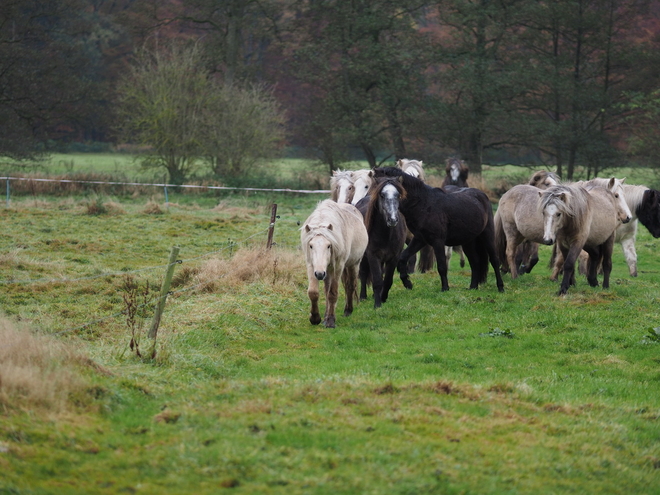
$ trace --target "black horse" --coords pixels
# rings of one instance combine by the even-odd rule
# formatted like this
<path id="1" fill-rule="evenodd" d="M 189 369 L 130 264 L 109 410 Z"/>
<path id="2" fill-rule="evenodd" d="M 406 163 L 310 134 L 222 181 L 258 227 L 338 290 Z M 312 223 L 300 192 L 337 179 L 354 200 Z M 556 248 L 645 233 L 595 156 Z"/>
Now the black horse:
<path id="1" fill-rule="evenodd" d="M 364 217 L 365 224 L 369 237 L 368 245 L 360 265 L 359 275 L 361 283 L 360 300 L 365 300 L 367 296 L 367 286 L 370 277 L 374 293 L 374 307 L 378 308 L 386 301 L 393 282 L 393 276 L 406 239 L 407 229 L 405 219 L 399 212 L 400 201 L 405 198 L 405 192 L 398 178 L 376 178 L 370 189 L 368 195 L 360 200 L 356 205 Z"/>
<path id="2" fill-rule="evenodd" d="M 407 260 L 427 243 L 433 247 L 435 254 L 443 291 L 448 290 L 447 269 L 445 246 L 462 246 L 471 269 L 471 279 L 470 288 L 475 289 L 487 279 L 489 261 L 495 272 L 498 289 L 501 293 L 504 289 L 494 242 L 494 224 L 492 208 L 486 193 L 474 188 L 466 188 L 450 193 L 440 188 L 433 188 L 393 167 L 375 168 L 375 177 L 392 176 L 400 176 L 407 196 L 400 203 L 399 209 L 405 218 L 409 229 L 414 235 L 412 242 L 402 253 L 397 267 L 406 288 L 413 288 L 407 272 Z"/>

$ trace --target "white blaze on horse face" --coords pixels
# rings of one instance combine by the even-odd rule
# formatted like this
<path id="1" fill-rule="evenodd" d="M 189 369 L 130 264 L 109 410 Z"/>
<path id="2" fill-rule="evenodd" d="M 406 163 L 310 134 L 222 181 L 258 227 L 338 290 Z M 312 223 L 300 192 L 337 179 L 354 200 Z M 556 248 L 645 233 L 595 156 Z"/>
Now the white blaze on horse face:
<path id="1" fill-rule="evenodd" d="M 460 174 L 460 170 L 456 164 L 452 164 L 451 167 L 450 174 L 452 181 L 457 182 L 459 178 Z"/>
<path id="2" fill-rule="evenodd" d="M 556 233 L 558 226 L 561 213 L 555 204 L 549 204 L 543 209 L 544 223 L 544 229 L 543 238 L 544 244 L 551 245 L 556 241 Z"/>
<path id="3" fill-rule="evenodd" d="M 354 205 L 367 195 L 368 191 L 370 187 L 371 183 L 364 178 L 360 177 L 354 181 L 354 193 L 352 201 L 351 201 Z"/>
<path id="4" fill-rule="evenodd" d="M 400 196 L 396 187 L 391 184 L 386 184 L 381 191 L 380 204 L 384 211 L 387 225 L 389 227 L 393 227 L 397 225 L 399 221 L 399 213 L 398 209 Z"/>
<path id="5" fill-rule="evenodd" d="M 330 263 L 332 255 L 332 247 L 330 241 L 324 236 L 319 234 L 314 236 L 308 243 L 308 255 L 314 272 L 314 276 L 319 280 L 324 280 L 327 275 L 327 268 Z"/>
<path id="6" fill-rule="evenodd" d="M 353 200 L 354 191 L 355 191 L 353 182 L 348 179 L 341 179 L 338 183 L 338 188 L 339 192 L 337 202 L 340 203 L 349 203 Z"/>

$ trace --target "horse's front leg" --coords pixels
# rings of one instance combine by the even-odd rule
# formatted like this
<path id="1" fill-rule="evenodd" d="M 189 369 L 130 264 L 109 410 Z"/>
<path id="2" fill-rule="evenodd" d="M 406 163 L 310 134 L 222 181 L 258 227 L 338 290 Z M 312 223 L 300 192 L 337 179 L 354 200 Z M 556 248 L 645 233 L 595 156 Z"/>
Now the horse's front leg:
<path id="1" fill-rule="evenodd" d="M 399 271 L 401 280 L 404 286 L 408 289 L 412 289 L 413 285 L 409 278 L 407 262 L 414 255 L 427 243 L 417 237 L 414 237 L 406 249 L 404 249 L 399 258 L 397 265 L 397 270 Z"/>
<path id="2" fill-rule="evenodd" d="M 319 281 L 315 276 L 312 268 L 308 267 L 308 296 L 311 303 L 311 307 L 309 320 L 311 324 L 315 325 L 319 324 L 321 320 L 318 303 L 319 297 Z"/>
<path id="3" fill-rule="evenodd" d="M 356 265 L 346 266 L 345 267 L 342 274 L 342 279 L 346 300 L 344 310 L 344 316 L 350 316 L 353 311 L 353 302 L 356 296 L 357 280 L 359 268 L 357 264 Z"/>
<path id="4" fill-rule="evenodd" d="M 372 284 L 374 296 L 374 307 L 377 308 L 381 306 L 383 286 L 383 280 L 381 260 L 373 255 L 369 257 L 369 267 L 372 277 Z"/>
<path id="5" fill-rule="evenodd" d="M 335 328 L 335 313 L 339 289 L 339 277 L 334 273 L 328 272 L 325 279 L 326 308 L 324 322 L 325 327 L 330 328 Z"/>
<path id="6" fill-rule="evenodd" d="M 561 251 L 564 258 L 563 265 L 563 276 L 560 288 L 559 295 L 565 295 L 571 285 L 575 285 L 575 264 L 578 256 L 582 249 L 582 245 L 574 245 L 567 249 L 562 246 Z"/>
<path id="7" fill-rule="evenodd" d="M 598 285 L 597 274 L 603 258 L 603 251 L 602 246 L 598 246 L 595 248 L 591 248 L 586 250 L 588 254 L 587 271 L 587 275 L 586 273 L 588 284 L 592 287 L 597 287 Z"/>
<path id="8" fill-rule="evenodd" d="M 396 260 L 390 260 L 386 262 L 384 275 L 383 280 L 383 286 L 381 296 L 381 301 L 382 303 L 386 302 L 388 298 L 389 292 L 393 284 L 393 280 L 394 272 L 396 268 Z"/>
<path id="9" fill-rule="evenodd" d="M 630 276 L 637 277 L 637 257 L 635 247 L 635 238 L 628 238 L 621 241 L 623 251 L 629 270 Z"/>
<path id="10" fill-rule="evenodd" d="M 433 249 L 436 256 L 437 269 L 441 280 L 441 290 L 444 291 L 450 290 L 449 289 L 447 274 L 447 261 L 445 251 L 445 245 L 443 241 L 438 241 L 433 245 Z"/>

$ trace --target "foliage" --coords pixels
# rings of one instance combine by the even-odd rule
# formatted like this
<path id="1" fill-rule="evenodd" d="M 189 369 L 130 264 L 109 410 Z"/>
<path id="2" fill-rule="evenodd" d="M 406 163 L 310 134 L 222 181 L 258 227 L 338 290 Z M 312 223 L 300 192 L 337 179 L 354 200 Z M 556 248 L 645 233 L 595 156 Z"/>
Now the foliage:
<path id="1" fill-rule="evenodd" d="M 123 79 L 118 91 L 120 96 L 119 122 L 125 138 L 137 143 L 150 146 L 152 150 L 139 158 L 145 168 L 165 168 L 172 184 L 182 184 L 205 164 L 209 165 L 215 177 L 236 176 L 246 171 L 259 159 L 273 154 L 282 137 L 283 113 L 270 94 L 260 87 L 245 89 L 216 82 L 205 67 L 201 51 L 197 45 L 183 46 L 174 44 L 167 49 L 143 50 L 129 75 Z"/>

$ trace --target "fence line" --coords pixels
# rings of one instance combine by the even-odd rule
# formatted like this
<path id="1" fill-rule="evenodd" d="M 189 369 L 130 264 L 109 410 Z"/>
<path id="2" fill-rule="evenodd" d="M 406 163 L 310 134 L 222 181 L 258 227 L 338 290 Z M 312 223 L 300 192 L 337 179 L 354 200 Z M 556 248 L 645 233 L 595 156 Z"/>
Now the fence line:
<path id="1" fill-rule="evenodd" d="M 91 181 L 64 179 L 31 178 L 19 177 L 0 177 L 0 180 L 7 180 L 7 201 L 9 201 L 9 183 L 11 180 L 24 181 L 47 182 L 72 183 L 83 184 L 110 185 L 150 186 L 165 188 L 165 194 L 167 195 L 167 187 L 198 189 L 223 190 L 253 191 L 268 192 L 280 192 L 310 194 L 329 194 L 331 190 L 308 190 L 284 188 L 265 188 L 243 187 L 216 186 L 204 185 L 181 185 L 161 183 L 123 182 L 97 181 Z"/>

